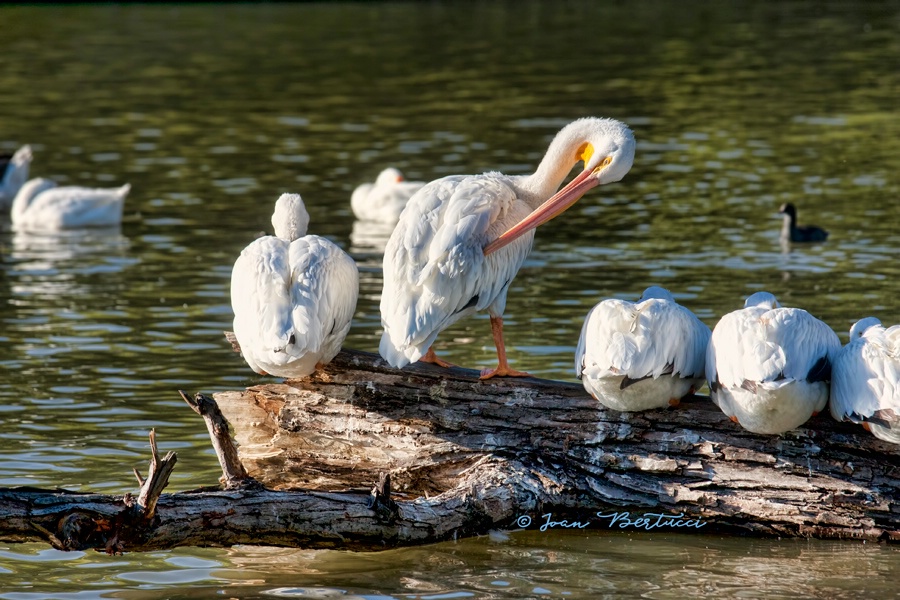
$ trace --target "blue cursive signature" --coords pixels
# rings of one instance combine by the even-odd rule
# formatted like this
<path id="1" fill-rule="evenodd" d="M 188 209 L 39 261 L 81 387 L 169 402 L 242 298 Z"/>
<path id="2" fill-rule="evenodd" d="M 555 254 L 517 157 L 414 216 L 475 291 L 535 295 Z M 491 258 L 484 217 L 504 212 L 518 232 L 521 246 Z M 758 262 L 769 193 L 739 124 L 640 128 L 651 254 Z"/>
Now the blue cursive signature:
<path id="1" fill-rule="evenodd" d="M 632 518 L 629 512 L 613 512 L 615 513 L 603 514 L 597 513 L 596 516 L 601 519 L 609 519 L 608 528 L 618 526 L 621 530 L 630 527 L 651 530 L 655 528 L 669 527 L 680 528 L 686 527 L 698 529 L 706 525 L 700 518 L 685 519 L 685 514 L 670 515 L 662 513 L 648 513 Z"/>
<path id="2" fill-rule="evenodd" d="M 631 513 L 627 511 L 603 514 L 599 512 L 594 516 L 606 523 L 607 529 L 616 527 L 620 529 L 632 528 L 650 530 L 658 528 L 688 528 L 699 529 L 707 524 L 700 518 L 686 518 L 685 514 L 646 513 L 632 517 Z M 554 520 L 552 512 L 541 515 L 543 522 L 538 529 L 542 532 L 555 528 L 570 529 L 584 529 L 592 525 L 592 521 L 564 520 Z M 523 528 L 529 527 L 532 522 L 531 516 L 523 515 L 516 519 L 516 525 Z"/>

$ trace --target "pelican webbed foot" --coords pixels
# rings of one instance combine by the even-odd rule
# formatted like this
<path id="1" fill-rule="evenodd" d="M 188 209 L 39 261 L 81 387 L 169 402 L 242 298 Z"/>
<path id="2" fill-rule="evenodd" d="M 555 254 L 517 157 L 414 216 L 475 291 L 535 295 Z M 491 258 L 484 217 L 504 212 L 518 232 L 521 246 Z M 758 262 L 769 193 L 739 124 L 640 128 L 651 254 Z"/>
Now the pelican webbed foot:
<path id="1" fill-rule="evenodd" d="M 419 360 L 419 362 L 431 363 L 444 368 L 448 368 L 457 366 L 453 364 L 443 360 L 437 357 L 432 347 L 429 347 L 428 351 Z"/>

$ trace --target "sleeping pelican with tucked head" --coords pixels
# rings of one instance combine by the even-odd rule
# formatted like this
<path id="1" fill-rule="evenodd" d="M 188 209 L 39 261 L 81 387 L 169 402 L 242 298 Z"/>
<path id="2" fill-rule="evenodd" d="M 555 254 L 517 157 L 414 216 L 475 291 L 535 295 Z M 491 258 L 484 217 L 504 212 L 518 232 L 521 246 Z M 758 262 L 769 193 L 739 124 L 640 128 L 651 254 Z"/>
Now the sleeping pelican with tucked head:
<path id="1" fill-rule="evenodd" d="M 400 170 L 390 167 L 381 171 L 374 184 L 366 183 L 359 185 L 353 192 L 351 198 L 351 208 L 358 220 L 371 221 L 393 225 L 397 222 L 410 197 L 425 185 L 425 182 L 414 182 L 406 181 Z"/>
<path id="2" fill-rule="evenodd" d="M 288 378 L 305 377 L 331 361 L 337 354 L 349 331 L 358 296 L 358 271 L 354 260 L 331 241 L 319 236 L 306 234 L 309 217 L 299 194 L 282 194 L 276 203 L 272 219 L 275 235 L 258 238 L 244 249 L 234 264 L 231 282 L 231 303 L 235 315 L 233 336 L 226 335 L 254 372 Z"/>
<path id="3" fill-rule="evenodd" d="M 746 299 L 744 308 L 724 315 L 713 329 L 707 353 L 706 366 L 711 398 L 728 417 L 749 431 L 764 434 L 779 434 L 798 427 L 824 408 L 828 400 L 832 366 L 840 347 L 839 338 L 829 326 L 802 309 L 781 307 L 773 294 L 766 292 L 756 292 Z"/>
<path id="4" fill-rule="evenodd" d="M 855 322 L 850 331 L 850 342 L 840 350 L 834 365 L 830 401 L 830 410 L 833 417 L 840 421 L 849 421 L 860 424 L 878 438 L 900 445 L 900 324 L 885 328 L 875 317 L 868 317 Z"/>
<path id="5" fill-rule="evenodd" d="M 621 411 L 639 411 L 677 405 L 683 397 L 692 393 L 704 385 L 706 352 L 711 330 L 689 310 L 677 303 L 669 291 L 657 286 L 645 289 L 638 303 L 609 298 L 600 302 L 587 314 L 579 339 L 575 359 L 575 372 L 587 391 L 604 406 Z"/>

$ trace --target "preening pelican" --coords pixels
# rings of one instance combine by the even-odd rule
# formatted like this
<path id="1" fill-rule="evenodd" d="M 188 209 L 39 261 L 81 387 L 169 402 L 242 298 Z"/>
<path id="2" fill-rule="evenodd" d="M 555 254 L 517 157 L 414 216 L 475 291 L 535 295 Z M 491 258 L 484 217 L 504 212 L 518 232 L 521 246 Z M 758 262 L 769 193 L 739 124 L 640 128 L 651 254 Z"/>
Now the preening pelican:
<path id="1" fill-rule="evenodd" d="M 785 203 L 779 208 L 779 213 L 784 215 L 780 238 L 782 244 L 789 242 L 812 242 L 825 241 L 828 236 L 828 231 L 816 226 L 801 226 L 797 225 L 797 214 L 796 207 L 790 203 Z"/>
<path id="2" fill-rule="evenodd" d="M 354 260 L 336 245 L 323 237 L 305 234 L 310 219 L 299 194 L 282 194 L 276 203 L 272 219 L 275 235 L 259 238 L 246 247 L 234 264 L 231 282 L 231 300 L 234 313 L 234 336 L 245 360 L 255 372 L 289 378 L 306 376 L 327 363 L 338 353 L 350 327 L 358 296 L 358 271 Z"/>
<path id="3" fill-rule="evenodd" d="M 9 207 L 21 187 L 28 179 L 30 164 L 32 160 L 32 153 L 30 145 L 25 145 L 17 150 L 8 161 L 4 168 L 0 182 L 0 208 L 4 209 Z"/>
<path id="4" fill-rule="evenodd" d="M 744 308 L 723 316 L 713 330 L 708 349 L 706 371 L 712 399 L 730 418 L 752 433 L 779 434 L 799 426 L 825 407 L 828 398 L 832 364 L 840 348 L 840 340 L 828 325 L 801 309 L 780 307 L 774 295 L 767 292 L 757 292 L 746 299 Z"/>
<path id="5" fill-rule="evenodd" d="M 364 183 L 357 187 L 351 195 L 351 207 L 355 216 L 361 220 L 395 224 L 411 196 L 425 185 L 425 182 L 410 182 L 405 180 L 402 173 L 397 168 L 386 168 L 377 177 L 375 183 Z"/>
<path id="6" fill-rule="evenodd" d="M 854 324 L 850 331 L 850 342 L 843 347 L 834 363 L 830 401 L 830 412 L 836 420 L 858 422 L 877 437 L 889 442 L 900 444 L 900 324 L 885 329 L 879 320 L 873 317 L 867 317 Z"/>
<path id="7" fill-rule="evenodd" d="M 431 347 L 438 333 L 461 318 L 488 309 L 499 362 L 496 369 L 482 371 L 482 379 L 497 375 L 518 376 L 528 375 L 508 368 L 501 324 L 508 288 L 531 248 L 536 227 L 564 211 L 592 187 L 621 180 L 632 166 L 635 148 L 633 133 L 623 124 L 612 119 L 584 118 L 567 125 L 556 135 L 534 174 L 525 176 L 508 176 L 494 171 L 480 175 L 452 175 L 428 183 L 411 198 L 387 244 L 384 259 L 384 286 L 380 307 L 384 330 L 379 351 L 392 366 L 399 367 L 420 359 L 447 366 L 435 356 Z M 554 194 L 574 165 L 583 160 L 585 169 L 560 191 Z"/>
<path id="8" fill-rule="evenodd" d="M 575 371 L 587 391 L 604 406 L 621 411 L 638 411 L 677 405 L 683 397 L 694 392 L 705 383 L 706 350 L 711 333 L 709 328 L 688 309 L 678 304 L 668 291 L 655 285 L 647 288 L 637 303 L 616 299 L 607 299 L 600 302 L 588 313 L 582 329 L 575 356 Z"/>
<path id="9" fill-rule="evenodd" d="M 118 188 L 91 188 L 76 186 L 57 187 L 55 182 L 42 178 L 36 178 L 28 181 L 20 188 L 12 204 L 11 217 L 13 228 L 18 231 L 55 231 L 91 227 L 109 227 L 121 224 L 124 201 L 130 189 L 130 185 L 126 184 Z"/>

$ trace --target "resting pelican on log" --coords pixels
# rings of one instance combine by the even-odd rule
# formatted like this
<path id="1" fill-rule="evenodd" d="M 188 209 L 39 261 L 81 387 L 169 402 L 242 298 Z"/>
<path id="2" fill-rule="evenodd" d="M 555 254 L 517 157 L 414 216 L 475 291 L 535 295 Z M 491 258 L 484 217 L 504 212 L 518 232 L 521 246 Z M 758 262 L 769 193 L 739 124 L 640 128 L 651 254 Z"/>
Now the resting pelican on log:
<path id="1" fill-rule="evenodd" d="M 727 416 L 747 430 L 758 434 L 780 434 L 798 427 L 825 408 L 828 398 L 833 362 L 841 347 L 839 338 L 827 324 L 801 309 L 781 307 L 773 294 L 766 292 L 756 292 L 747 298 L 743 308 L 724 315 L 714 327 L 707 351 L 706 372 L 710 388 L 710 398 Z"/>
<path id="2" fill-rule="evenodd" d="M 867 317 L 856 322 L 850 329 L 850 342 L 841 349 L 834 363 L 829 405 L 832 416 L 839 421 L 852 421 L 860 424 L 878 438 L 900 445 L 900 324 L 885 328 L 877 318 Z"/>
<path id="3" fill-rule="evenodd" d="M 234 264 L 231 282 L 231 300 L 234 313 L 234 333 L 225 335 L 255 372 L 289 378 L 304 377 L 325 365 L 338 353 L 349 331 L 358 296 L 358 271 L 354 260 L 334 243 L 323 237 L 306 234 L 309 218 L 300 194 L 282 194 L 276 202 L 272 220 L 275 235 L 258 238 L 245 248 Z"/>
<path id="4" fill-rule="evenodd" d="M 669 291 L 655 285 L 646 289 L 637 303 L 614 298 L 602 300 L 589 312 L 584 322 L 575 355 L 575 374 L 582 381 L 586 391 L 603 405 L 618 411 L 639 411 L 678 405 L 681 399 L 704 385 L 706 352 L 711 333 L 710 329 L 687 308 L 677 303 Z"/>
<path id="5" fill-rule="evenodd" d="M 492 171 L 479 175 L 452 175 L 428 183 L 411 197 L 386 247 L 384 259 L 384 286 L 380 307 L 384 330 L 379 353 L 395 368 L 419 360 L 450 366 L 436 357 L 431 346 L 439 333 L 461 318 L 487 309 L 498 356 L 498 368 L 482 370 L 481 378 L 529 375 L 509 368 L 503 337 L 502 319 L 509 286 L 532 247 L 535 228 L 562 213 L 593 187 L 621 180 L 632 166 L 636 144 L 631 130 L 621 122 L 603 118 L 582 118 L 564 127 L 555 137 L 533 175 L 511 176 Z M 584 170 L 562 189 L 556 191 L 574 166 L 583 161 Z"/>

